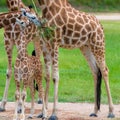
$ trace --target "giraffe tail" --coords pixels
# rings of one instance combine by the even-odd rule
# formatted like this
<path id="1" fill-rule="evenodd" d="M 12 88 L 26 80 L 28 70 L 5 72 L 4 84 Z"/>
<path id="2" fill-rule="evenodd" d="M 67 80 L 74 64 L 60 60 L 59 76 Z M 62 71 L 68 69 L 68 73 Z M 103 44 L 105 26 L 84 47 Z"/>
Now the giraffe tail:
<path id="1" fill-rule="evenodd" d="M 36 53 L 34 49 L 32 52 L 32 56 L 36 56 Z"/>
<path id="2" fill-rule="evenodd" d="M 98 69 L 97 78 L 97 85 L 96 89 L 97 93 L 96 98 L 97 96 L 96 101 L 97 99 L 96 103 L 97 101 L 97 106 L 98 110 L 100 110 L 101 96 L 101 89 L 102 75 L 100 69 Z"/>
<path id="3" fill-rule="evenodd" d="M 35 81 L 34 79 L 34 87 L 37 92 L 38 90 L 38 86 Z M 32 51 L 32 56 L 36 56 L 35 50 Z"/>

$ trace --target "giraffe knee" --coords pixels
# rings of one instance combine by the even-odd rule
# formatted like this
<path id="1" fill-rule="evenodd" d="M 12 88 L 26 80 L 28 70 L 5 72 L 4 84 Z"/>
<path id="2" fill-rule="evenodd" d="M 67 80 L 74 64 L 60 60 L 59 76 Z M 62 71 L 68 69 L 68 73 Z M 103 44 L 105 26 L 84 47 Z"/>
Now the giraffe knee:
<path id="1" fill-rule="evenodd" d="M 103 77 L 106 81 L 106 78 L 108 78 L 109 71 L 107 67 L 105 67 L 105 70 L 104 68 L 102 75 L 103 73 Z"/>
<path id="2" fill-rule="evenodd" d="M 24 102 L 26 99 L 26 95 L 27 95 L 25 91 L 23 91 L 21 97 Z"/>
<path id="3" fill-rule="evenodd" d="M 53 79 L 54 84 L 55 82 L 59 81 L 59 73 L 53 73 L 53 78 L 52 76 Z"/>
<path id="4" fill-rule="evenodd" d="M 57 78 L 53 78 L 53 82 L 54 84 L 60 80 Z"/>
<path id="5" fill-rule="evenodd" d="M 20 94 L 17 90 L 15 93 L 15 100 L 19 100 L 20 98 Z"/>
<path id="6" fill-rule="evenodd" d="M 11 77 L 12 73 L 12 71 L 11 70 L 7 70 L 6 75 L 7 79 L 9 79 Z"/>

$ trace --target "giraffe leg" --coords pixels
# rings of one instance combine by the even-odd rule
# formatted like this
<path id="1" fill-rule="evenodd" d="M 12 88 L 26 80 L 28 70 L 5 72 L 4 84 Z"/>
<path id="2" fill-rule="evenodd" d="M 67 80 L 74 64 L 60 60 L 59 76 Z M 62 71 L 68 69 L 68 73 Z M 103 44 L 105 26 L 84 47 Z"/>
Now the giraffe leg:
<path id="1" fill-rule="evenodd" d="M 27 95 L 26 90 L 27 84 L 25 82 L 27 81 L 23 80 L 23 90 L 21 94 L 20 89 L 20 80 L 19 79 L 15 79 L 16 85 L 16 86 L 15 101 L 16 99 L 15 113 L 13 119 L 14 120 L 25 120 L 25 103 L 24 105 L 26 98 Z M 16 70 L 15 73 L 13 74 L 16 74 Z"/>
<path id="2" fill-rule="evenodd" d="M 42 84 L 42 72 L 39 68 L 39 70 L 38 74 L 36 71 L 36 81 L 38 85 L 38 90 L 40 98 L 42 98 L 43 103 L 42 108 L 42 113 L 38 115 L 38 118 L 42 118 L 44 120 L 48 119 L 47 118 L 47 112 L 45 104 L 44 96 L 44 92 Z M 38 67 L 40 68 L 42 67 Z"/>
<path id="3" fill-rule="evenodd" d="M 51 61 L 51 57 L 49 53 L 49 51 L 43 51 L 44 60 L 45 64 L 45 72 L 46 76 L 45 74 L 46 78 L 45 76 L 46 83 L 45 96 L 45 104 L 47 110 L 48 107 L 48 96 L 50 83 L 50 73 Z"/>
<path id="4" fill-rule="evenodd" d="M 115 116 L 113 113 L 113 109 L 114 109 L 111 95 L 109 83 L 108 73 L 108 69 L 105 63 L 105 61 L 102 61 L 100 64 L 98 61 L 99 67 L 100 65 L 100 69 L 102 73 L 102 75 L 104 80 L 107 93 L 108 100 L 109 106 L 109 111 L 108 118 L 114 118 Z"/>
<path id="5" fill-rule="evenodd" d="M 103 50 L 104 46 L 103 48 L 99 47 L 96 46 L 96 49 L 92 49 L 94 55 L 98 66 L 99 67 L 104 80 L 107 93 L 109 106 L 109 112 L 108 116 L 109 118 L 113 118 L 114 116 L 113 111 L 114 107 L 113 109 L 113 104 L 110 90 L 109 81 L 108 75 L 108 71 L 105 60 L 104 49 Z"/>
<path id="6" fill-rule="evenodd" d="M 19 114 L 21 112 L 20 108 L 18 106 L 20 102 L 20 96 L 21 98 L 20 93 L 20 82 L 17 82 L 16 80 L 16 87 L 15 98 L 16 102 L 15 103 L 15 114 L 14 112 L 13 120 L 18 120 L 19 117 L 18 112 L 18 107 L 19 109 Z"/>
<path id="7" fill-rule="evenodd" d="M 82 53 L 86 59 L 91 69 L 93 75 L 94 81 L 94 93 L 95 99 L 94 112 L 91 114 L 89 115 L 92 116 L 97 117 L 97 113 L 100 108 L 100 102 L 101 88 L 101 80 L 102 78 L 101 73 L 97 65 L 94 55 L 93 55 L 89 46 L 84 46 L 80 48 L 80 49 Z"/>
<path id="8" fill-rule="evenodd" d="M 10 41 L 5 40 L 5 45 L 7 55 L 8 63 L 8 67 L 6 75 L 6 85 L 5 86 L 3 98 L 0 106 L 0 112 L 1 112 L 5 111 L 5 107 L 7 100 L 9 86 L 12 74 L 12 52 L 13 46 L 11 43 L 10 46 L 8 46 L 6 45 L 8 41 L 9 42 Z"/>
<path id="9" fill-rule="evenodd" d="M 42 101 L 38 92 L 38 98 L 39 96 L 38 100 L 38 104 L 42 104 Z M 34 81 L 34 85 L 36 90 L 38 91 L 38 86 L 35 82 L 35 79 Z M 36 52 L 35 51 L 37 50 L 33 50 L 32 52 L 32 56 L 36 56 Z M 34 42 L 35 45 L 37 43 L 35 41 L 38 41 L 35 39 Z M 41 46 L 39 44 L 35 46 Z"/>
<path id="10" fill-rule="evenodd" d="M 35 94 L 34 84 L 33 80 L 29 80 L 31 81 L 30 84 L 30 90 L 31 100 L 32 98 L 31 102 L 31 106 L 30 115 L 27 117 L 30 118 L 32 119 L 33 118 L 34 110 L 34 104 L 35 100 L 34 102 Z"/>
<path id="11" fill-rule="evenodd" d="M 22 106 L 20 107 L 22 107 L 21 110 L 22 110 L 20 116 L 20 120 L 25 120 L 25 102 L 27 94 L 26 91 L 26 85 L 24 85 L 24 88 L 21 95 Z"/>
<path id="12" fill-rule="evenodd" d="M 38 94 L 38 98 L 39 96 L 38 100 L 38 104 L 42 104 L 43 103 L 39 93 Z"/>
<path id="13" fill-rule="evenodd" d="M 59 78 L 58 63 L 58 50 L 57 46 L 53 46 L 57 48 L 54 48 L 54 50 L 52 54 L 53 55 L 52 58 L 52 77 L 54 84 L 54 101 L 52 114 L 48 120 L 58 120 L 57 114 L 57 110 L 58 96 L 58 90 Z"/>

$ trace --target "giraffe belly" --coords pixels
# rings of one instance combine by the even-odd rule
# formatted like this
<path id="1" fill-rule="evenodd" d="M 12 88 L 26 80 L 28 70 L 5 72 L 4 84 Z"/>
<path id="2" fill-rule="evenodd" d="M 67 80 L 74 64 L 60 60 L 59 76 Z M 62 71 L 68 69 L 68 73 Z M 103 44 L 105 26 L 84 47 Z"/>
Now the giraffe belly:
<path id="1" fill-rule="evenodd" d="M 75 48 L 79 48 L 84 45 L 86 44 L 87 40 L 86 38 L 83 42 L 81 38 L 65 37 L 63 37 L 62 41 L 61 39 L 60 47 L 71 49 Z"/>

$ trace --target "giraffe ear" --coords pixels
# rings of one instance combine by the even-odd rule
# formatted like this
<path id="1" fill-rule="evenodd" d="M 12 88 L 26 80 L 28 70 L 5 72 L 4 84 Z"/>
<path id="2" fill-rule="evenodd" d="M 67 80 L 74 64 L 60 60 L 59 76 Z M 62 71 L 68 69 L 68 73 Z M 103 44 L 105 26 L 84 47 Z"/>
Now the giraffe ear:
<path id="1" fill-rule="evenodd" d="M 26 16 L 26 10 L 23 8 L 21 8 L 22 15 L 25 16 Z"/>

